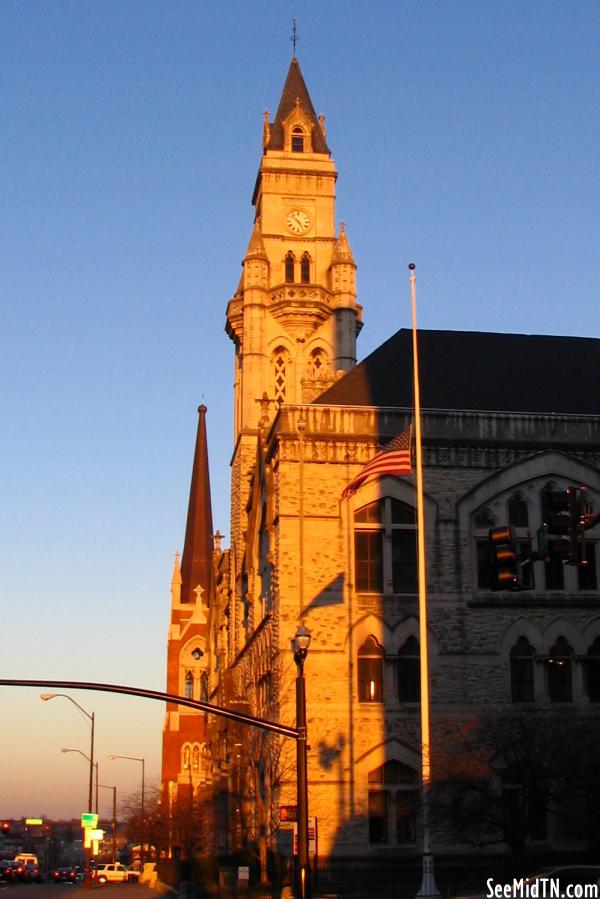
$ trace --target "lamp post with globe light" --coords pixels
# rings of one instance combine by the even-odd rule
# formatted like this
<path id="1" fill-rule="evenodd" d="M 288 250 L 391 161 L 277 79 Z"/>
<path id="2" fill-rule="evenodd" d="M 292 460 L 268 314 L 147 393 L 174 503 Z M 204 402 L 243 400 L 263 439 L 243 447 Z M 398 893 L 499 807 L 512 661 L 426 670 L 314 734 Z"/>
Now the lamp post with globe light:
<path id="1" fill-rule="evenodd" d="M 306 704 L 304 664 L 311 641 L 311 633 L 302 623 L 291 642 L 294 659 L 297 667 L 296 688 L 296 726 L 298 733 L 296 744 L 297 750 L 297 819 L 298 847 L 296 873 L 296 896 L 300 899 L 311 899 L 310 871 L 308 861 L 308 801 Z"/>

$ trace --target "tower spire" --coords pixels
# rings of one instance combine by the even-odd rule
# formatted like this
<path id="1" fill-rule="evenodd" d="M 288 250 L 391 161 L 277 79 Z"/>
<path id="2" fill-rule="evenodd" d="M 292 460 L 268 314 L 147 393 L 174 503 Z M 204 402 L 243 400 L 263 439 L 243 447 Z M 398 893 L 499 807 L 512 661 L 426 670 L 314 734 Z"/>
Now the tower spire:
<path id="1" fill-rule="evenodd" d="M 181 564 L 181 603 L 196 603 L 201 600 L 207 605 L 211 604 L 213 593 L 213 532 L 210 485 L 206 427 L 206 416 L 207 408 L 203 403 L 198 409 L 199 417 L 190 490 L 187 521 Z"/>
<path id="2" fill-rule="evenodd" d="M 265 146 L 265 150 L 284 150 L 284 126 L 296 109 L 302 113 L 311 132 L 312 152 L 331 155 L 324 136 L 322 125 L 314 109 L 298 60 L 294 56 L 291 61 L 274 122 L 269 128 L 269 139 Z"/>

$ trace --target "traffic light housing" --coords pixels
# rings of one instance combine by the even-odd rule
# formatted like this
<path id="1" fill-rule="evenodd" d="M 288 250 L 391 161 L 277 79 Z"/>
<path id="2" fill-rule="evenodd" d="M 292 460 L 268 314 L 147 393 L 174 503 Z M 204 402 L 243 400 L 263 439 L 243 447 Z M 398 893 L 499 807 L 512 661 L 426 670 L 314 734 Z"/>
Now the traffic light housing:
<path id="1" fill-rule="evenodd" d="M 587 509 L 585 501 L 585 488 L 570 486 L 564 490 L 550 490 L 543 493 L 542 504 L 543 527 L 538 538 L 540 549 L 550 560 L 573 564 L 581 564 L 580 559 L 583 554 L 581 551 L 584 537 L 585 517 Z"/>
<path id="2" fill-rule="evenodd" d="M 5 837 L 6 836 L 10 834 L 10 822 L 6 821 L 3 821 L 2 826 L 1 824 L 2 833 Z"/>
<path id="3" fill-rule="evenodd" d="M 491 591 L 506 590 L 518 590 L 523 589 L 523 583 L 519 573 L 519 562 L 516 545 L 513 536 L 512 528 L 508 525 L 500 527 L 489 529 L 488 541 L 490 568 L 490 587 Z"/>

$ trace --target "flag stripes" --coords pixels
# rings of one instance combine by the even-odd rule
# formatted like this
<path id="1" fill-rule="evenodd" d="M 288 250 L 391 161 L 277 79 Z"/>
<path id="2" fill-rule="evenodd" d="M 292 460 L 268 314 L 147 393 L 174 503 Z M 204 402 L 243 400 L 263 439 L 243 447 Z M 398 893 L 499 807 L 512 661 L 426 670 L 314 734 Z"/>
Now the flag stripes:
<path id="1" fill-rule="evenodd" d="M 411 451 L 412 437 L 412 424 L 403 432 L 397 436 L 369 461 L 345 488 L 342 494 L 343 499 L 353 495 L 361 484 L 370 477 L 375 476 L 379 477 L 387 475 L 398 476 L 412 473 Z"/>

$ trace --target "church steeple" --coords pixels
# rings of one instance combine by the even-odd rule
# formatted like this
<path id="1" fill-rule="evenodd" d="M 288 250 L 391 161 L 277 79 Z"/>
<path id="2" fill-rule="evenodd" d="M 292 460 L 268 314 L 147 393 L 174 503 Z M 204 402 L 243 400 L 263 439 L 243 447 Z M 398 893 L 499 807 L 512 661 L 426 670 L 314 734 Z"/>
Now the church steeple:
<path id="1" fill-rule="evenodd" d="M 198 409 L 199 416 L 190 491 L 184 546 L 181 563 L 181 588 L 180 599 L 181 603 L 198 603 L 201 597 L 206 606 L 211 603 L 213 592 L 213 530 L 206 427 L 206 405 L 201 405 Z"/>

